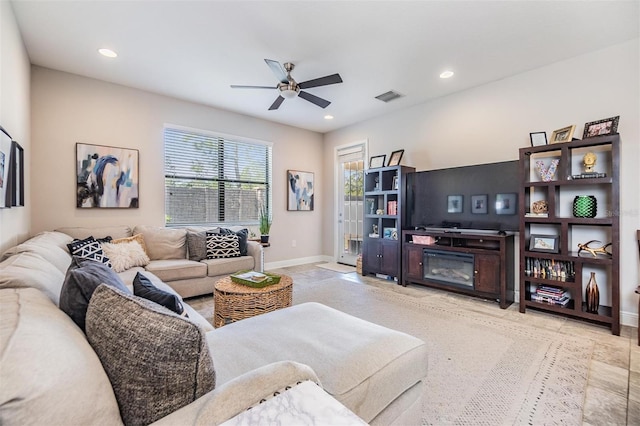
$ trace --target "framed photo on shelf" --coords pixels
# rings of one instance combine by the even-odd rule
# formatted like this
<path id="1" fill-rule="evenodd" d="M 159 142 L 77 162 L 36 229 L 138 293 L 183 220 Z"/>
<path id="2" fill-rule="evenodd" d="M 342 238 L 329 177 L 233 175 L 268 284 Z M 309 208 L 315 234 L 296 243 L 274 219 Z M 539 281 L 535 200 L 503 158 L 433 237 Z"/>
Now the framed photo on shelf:
<path id="1" fill-rule="evenodd" d="M 387 166 L 395 166 L 400 165 L 401 159 L 403 155 L 404 151 L 404 149 L 401 150 L 393 151 L 390 156 Z"/>
<path id="2" fill-rule="evenodd" d="M 613 134 L 617 133 L 617 131 L 619 120 L 619 116 L 614 117 L 586 123 L 584 127 L 583 139 L 597 136 Z"/>
<path id="3" fill-rule="evenodd" d="M 386 158 L 386 154 L 381 155 L 370 157 L 369 168 L 377 168 L 384 167 Z"/>
<path id="4" fill-rule="evenodd" d="M 512 215 L 516 214 L 517 193 L 500 193 L 496 195 L 495 208 L 496 214 L 501 215 Z"/>
<path id="5" fill-rule="evenodd" d="M 471 195 L 471 214 L 487 214 L 488 212 L 487 205 L 488 201 L 488 197 L 485 193 L 484 195 Z"/>
<path id="6" fill-rule="evenodd" d="M 463 211 L 463 195 L 448 195 L 447 202 L 447 212 L 450 213 L 462 213 Z"/>
<path id="7" fill-rule="evenodd" d="M 559 248 L 558 242 L 560 237 L 556 235 L 551 235 L 531 234 L 530 239 L 529 247 L 529 251 L 533 251 L 553 253 L 559 253 Z"/>
<path id="8" fill-rule="evenodd" d="M 396 228 L 387 227 L 383 228 L 383 238 L 386 239 L 390 239 L 397 240 L 398 238 L 397 228 Z"/>
<path id="9" fill-rule="evenodd" d="M 572 140 L 576 125 L 572 125 L 553 131 L 550 139 L 550 143 L 561 143 L 568 142 Z"/>
<path id="10" fill-rule="evenodd" d="M 539 146 L 543 146 L 548 144 L 546 133 L 547 132 L 532 132 L 534 133 L 530 133 L 530 138 L 531 146 L 534 147 Z"/>
<path id="11" fill-rule="evenodd" d="M 398 177 L 396 174 L 393 178 L 392 183 L 392 188 L 393 190 L 397 190 L 398 188 Z"/>

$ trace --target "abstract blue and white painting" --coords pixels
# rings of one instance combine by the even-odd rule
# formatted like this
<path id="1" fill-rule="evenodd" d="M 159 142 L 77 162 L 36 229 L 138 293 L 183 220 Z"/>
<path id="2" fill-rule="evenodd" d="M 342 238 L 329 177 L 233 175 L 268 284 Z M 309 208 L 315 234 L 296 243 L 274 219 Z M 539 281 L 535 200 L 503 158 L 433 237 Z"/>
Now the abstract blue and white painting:
<path id="1" fill-rule="evenodd" d="M 314 210 L 314 175 L 312 172 L 308 172 L 293 170 L 288 170 L 287 174 L 288 180 L 288 203 L 287 210 L 292 211 L 310 211 Z"/>
<path id="2" fill-rule="evenodd" d="M 138 191 L 139 171 L 138 150 L 106 146 L 77 143 L 76 148 L 77 203 L 77 208 L 139 208 L 139 199 Z"/>

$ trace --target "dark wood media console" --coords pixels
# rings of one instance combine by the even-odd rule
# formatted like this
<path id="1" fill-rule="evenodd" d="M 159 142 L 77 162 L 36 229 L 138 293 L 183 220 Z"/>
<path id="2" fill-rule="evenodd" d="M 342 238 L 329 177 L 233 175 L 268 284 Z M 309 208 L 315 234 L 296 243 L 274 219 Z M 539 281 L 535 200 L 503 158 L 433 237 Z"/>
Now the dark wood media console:
<path id="1" fill-rule="evenodd" d="M 402 285 L 416 284 L 497 300 L 501 308 L 505 309 L 514 302 L 514 236 L 483 233 L 473 233 L 473 231 L 456 231 L 404 230 L 402 234 L 403 255 L 402 260 Z M 429 266 L 424 262 L 436 262 Z M 461 265 L 452 267 L 448 265 Z"/>

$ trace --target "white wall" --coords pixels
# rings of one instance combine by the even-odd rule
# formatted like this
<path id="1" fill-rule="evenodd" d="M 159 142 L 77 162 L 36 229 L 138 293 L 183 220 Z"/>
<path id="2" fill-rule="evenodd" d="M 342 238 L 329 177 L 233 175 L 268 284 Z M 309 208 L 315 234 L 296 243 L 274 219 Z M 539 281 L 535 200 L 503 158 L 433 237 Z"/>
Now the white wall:
<path id="1" fill-rule="evenodd" d="M 6 1 L 0 1 L 0 123 L 24 149 L 25 155 L 25 179 L 26 183 L 25 200 L 26 207 L 6 209 L 0 209 L 0 253 L 9 247 L 21 242 L 27 238 L 30 231 L 30 213 L 31 207 L 29 185 L 30 158 L 31 154 L 30 133 L 30 85 L 30 62 L 15 20 L 11 4 Z"/>
<path id="2" fill-rule="evenodd" d="M 271 246 L 265 250 L 265 262 L 275 262 L 298 258 L 320 256 L 322 252 L 321 225 L 321 212 L 286 212 L 286 170 L 293 169 L 315 172 L 316 184 L 323 182 L 322 157 L 322 136 L 317 133 L 270 122 L 238 114 L 75 75 L 34 66 L 32 70 L 32 188 L 33 208 L 32 223 L 33 233 L 65 226 L 94 226 L 118 224 L 134 225 L 139 224 L 164 226 L 163 125 L 167 123 L 273 142 L 273 225 L 270 232 Z M 75 204 L 75 142 L 132 148 L 139 150 L 140 168 L 140 207 L 136 209 L 76 209 Z M 322 194 L 317 194 L 316 205 L 323 205 Z M 292 247 L 291 240 L 296 240 L 297 248 Z"/>
<path id="3" fill-rule="evenodd" d="M 640 226 L 640 94 L 639 40 L 631 41 L 448 96 L 379 118 L 366 121 L 325 135 L 324 160 L 324 175 L 334 175 L 333 150 L 335 146 L 363 139 L 369 139 L 369 155 L 388 154 L 397 149 L 406 149 L 401 163 L 416 167 L 417 171 L 518 159 L 518 148 L 530 145 L 529 132 L 546 131 L 548 138 L 552 131 L 573 124 L 577 125 L 575 137 L 581 138 L 584 123 L 618 115 L 621 119 L 618 130 L 621 135 L 621 302 L 623 323 L 637 325 L 637 296 L 634 291 L 639 282 L 638 251 L 635 232 Z M 333 204 L 334 197 L 333 188 L 325 185 L 323 197 L 332 203 L 325 204 L 324 235 L 334 235 Z M 324 252 L 329 255 L 333 254 L 333 240 L 325 239 L 323 246 Z M 453 78 L 465 78 L 462 71 Z"/>

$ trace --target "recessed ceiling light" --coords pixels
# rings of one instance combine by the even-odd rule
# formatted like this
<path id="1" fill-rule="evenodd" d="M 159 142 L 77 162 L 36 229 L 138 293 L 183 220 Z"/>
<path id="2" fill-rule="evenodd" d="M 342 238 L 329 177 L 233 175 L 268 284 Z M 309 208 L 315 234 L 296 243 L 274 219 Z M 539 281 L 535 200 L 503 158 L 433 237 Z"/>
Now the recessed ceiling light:
<path id="1" fill-rule="evenodd" d="M 325 115 L 324 118 L 326 120 L 331 120 L 335 117 L 331 115 Z"/>
<path id="2" fill-rule="evenodd" d="M 106 48 L 97 49 L 99 50 L 97 51 L 102 55 L 109 58 L 114 58 L 118 56 L 118 54 L 114 51 L 110 49 Z"/>
<path id="3" fill-rule="evenodd" d="M 440 74 L 440 78 L 445 79 L 452 77 L 455 74 L 451 71 L 445 71 Z"/>

